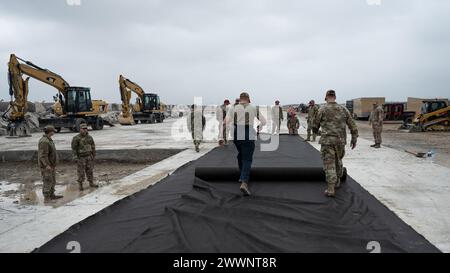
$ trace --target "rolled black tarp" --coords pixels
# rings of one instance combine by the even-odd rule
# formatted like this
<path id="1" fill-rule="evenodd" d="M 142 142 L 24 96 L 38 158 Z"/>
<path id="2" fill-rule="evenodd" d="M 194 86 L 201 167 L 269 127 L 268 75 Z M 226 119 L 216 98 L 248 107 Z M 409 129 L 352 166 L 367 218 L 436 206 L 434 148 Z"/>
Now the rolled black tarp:
<path id="1" fill-rule="evenodd" d="M 271 182 L 275 181 L 284 182 L 325 182 L 326 180 L 323 168 L 317 167 L 252 167 L 250 175 L 250 182 Z M 233 181 L 238 182 L 240 174 L 238 167 L 195 167 L 195 176 L 200 179 L 210 182 L 220 182 Z"/>

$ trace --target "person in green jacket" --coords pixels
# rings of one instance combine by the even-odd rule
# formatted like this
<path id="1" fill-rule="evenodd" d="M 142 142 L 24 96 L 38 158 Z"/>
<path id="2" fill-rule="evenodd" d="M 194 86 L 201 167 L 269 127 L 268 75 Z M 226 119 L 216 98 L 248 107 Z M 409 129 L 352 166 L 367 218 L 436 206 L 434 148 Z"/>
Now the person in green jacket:
<path id="1" fill-rule="evenodd" d="M 78 182 L 80 191 L 84 190 L 83 184 L 86 174 L 90 187 L 94 188 L 98 188 L 98 185 L 94 184 L 94 178 L 93 174 L 94 166 L 94 162 L 96 154 L 95 143 L 92 137 L 88 133 L 88 128 L 86 124 L 81 124 L 80 129 L 80 134 L 76 135 L 72 140 L 72 148 L 73 160 L 75 160 L 77 164 Z"/>
<path id="2" fill-rule="evenodd" d="M 64 196 L 56 195 L 55 196 L 56 174 L 57 154 L 55 145 L 52 138 L 55 132 L 55 128 L 51 125 L 49 125 L 44 128 L 44 134 L 39 141 L 38 146 L 38 165 L 40 169 L 43 182 L 43 194 L 46 202 L 50 202 L 63 197 Z"/>

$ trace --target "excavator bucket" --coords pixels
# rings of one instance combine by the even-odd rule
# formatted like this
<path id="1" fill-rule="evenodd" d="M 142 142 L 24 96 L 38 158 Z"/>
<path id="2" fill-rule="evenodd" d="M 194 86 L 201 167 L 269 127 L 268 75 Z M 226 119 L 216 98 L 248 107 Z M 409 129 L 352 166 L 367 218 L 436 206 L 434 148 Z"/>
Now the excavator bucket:
<path id="1" fill-rule="evenodd" d="M 124 125 L 134 125 L 135 123 L 133 119 L 133 116 L 131 115 L 127 116 L 129 117 L 124 117 L 123 114 L 120 114 L 118 119 L 119 123 L 119 124 Z"/>
<path id="2" fill-rule="evenodd" d="M 31 133 L 31 131 L 29 127 L 25 121 L 17 121 L 15 122 L 10 122 L 7 127 L 7 138 L 29 137 L 31 137 L 30 131 Z"/>

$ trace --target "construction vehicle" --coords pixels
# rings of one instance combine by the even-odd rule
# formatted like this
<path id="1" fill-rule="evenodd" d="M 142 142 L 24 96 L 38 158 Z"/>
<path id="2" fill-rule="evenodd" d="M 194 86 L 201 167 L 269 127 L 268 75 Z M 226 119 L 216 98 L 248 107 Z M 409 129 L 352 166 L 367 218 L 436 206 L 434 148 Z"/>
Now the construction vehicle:
<path id="1" fill-rule="evenodd" d="M 446 131 L 450 130 L 450 107 L 447 100 L 441 100 L 437 99 L 435 100 L 424 100 L 421 108 L 420 113 L 417 118 L 413 121 L 413 125 L 410 130 L 410 132 L 440 131 Z"/>
<path id="2" fill-rule="evenodd" d="M 403 121 L 403 123 L 410 123 L 414 120 L 415 112 L 413 111 L 406 111 L 406 103 L 402 102 L 388 102 L 383 105 L 384 114 L 385 114 L 384 120 L 387 121 Z"/>
<path id="3" fill-rule="evenodd" d="M 119 118 L 119 123 L 122 125 L 130 125 L 140 123 L 161 123 L 164 119 L 165 105 L 161 103 L 158 94 L 147 93 L 137 84 L 121 75 L 119 77 L 119 82 L 122 104 L 122 112 Z M 137 93 L 136 103 L 131 107 L 130 103 L 131 97 L 131 92 Z"/>
<path id="4" fill-rule="evenodd" d="M 27 98 L 29 93 L 28 82 L 31 77 L 49 85 L 57 89 L 58 93 L 55 97 L 54 112 L 54 116 L 47 118 L 39 118 L 39 127 L 44 127 L 47 125 L 53 125 L 58 132 L 63 128 L 68 128 L 74 131 L 79 131 L 80 124 L 85 123 L 89 125 L 95 130 L 99 130 L 103 129 L 103 120 L 99 115 L 102 108 L 106 110 L 106 102 L 102 101 L 93 101 L 91 98 L 90 88 L 84 87 L 73 87 L 59 75 L 53 72 L 17 57 L 11 53 L 8 65 L 9 93 L 11 98 L 8 120 L 9 124 L 7 129 L 9 136 L 26 136 L 30 135 L 30 130 L 27 125 L 25 119 L 25 115 L 27 112 Z M 23 80 L 23 75 L 29 76 Z"/>

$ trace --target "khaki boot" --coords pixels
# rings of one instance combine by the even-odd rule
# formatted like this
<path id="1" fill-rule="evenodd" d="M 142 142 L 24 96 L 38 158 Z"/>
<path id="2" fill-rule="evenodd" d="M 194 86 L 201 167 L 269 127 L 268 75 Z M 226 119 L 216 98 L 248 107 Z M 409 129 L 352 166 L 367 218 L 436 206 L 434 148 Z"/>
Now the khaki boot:
<path id="1" fill-rule="evenodd" d="M 335 197 L 335 183 L 328 183 L 327 189 L 325 190 L 324 194 L 328 197 Z"/>

